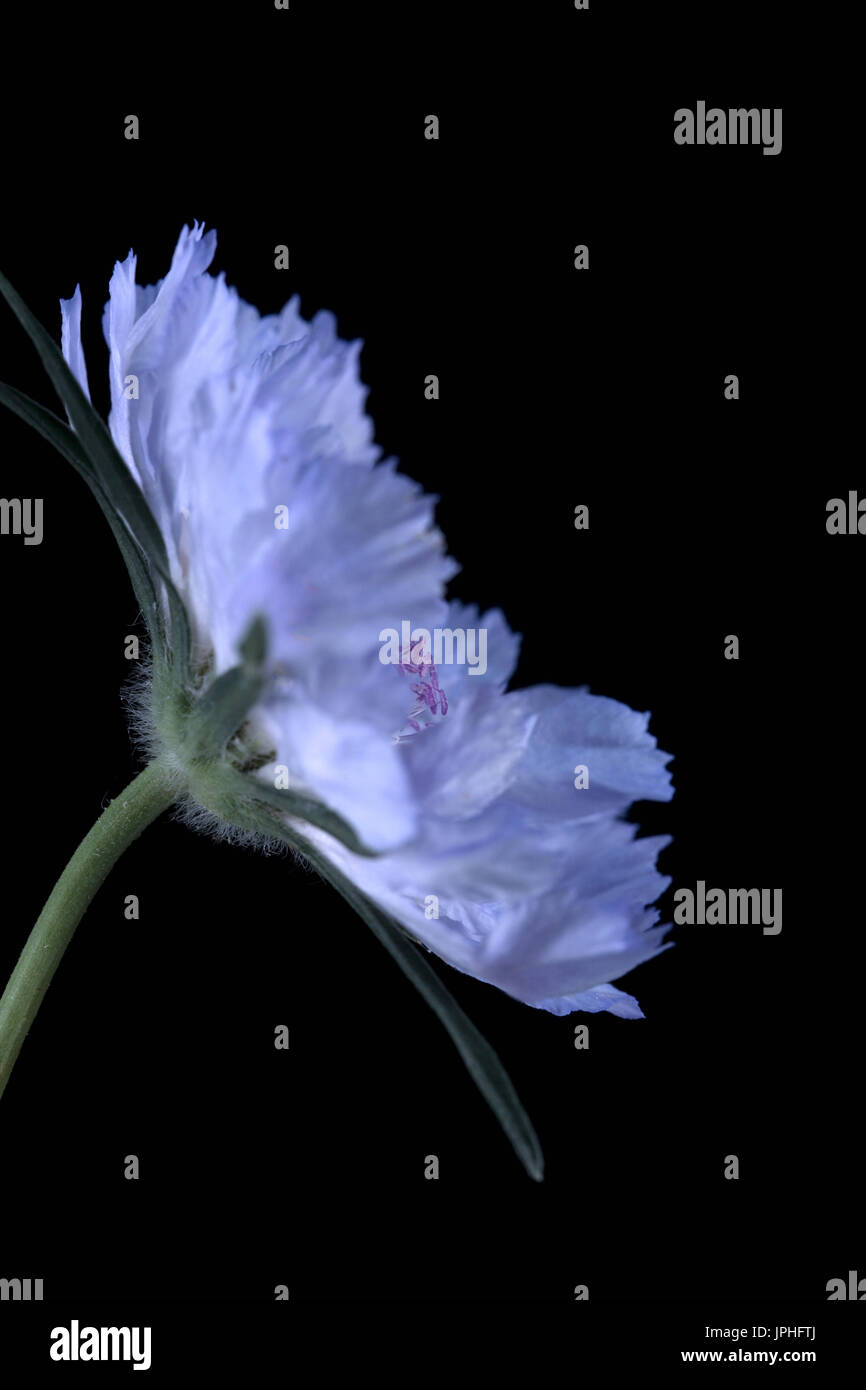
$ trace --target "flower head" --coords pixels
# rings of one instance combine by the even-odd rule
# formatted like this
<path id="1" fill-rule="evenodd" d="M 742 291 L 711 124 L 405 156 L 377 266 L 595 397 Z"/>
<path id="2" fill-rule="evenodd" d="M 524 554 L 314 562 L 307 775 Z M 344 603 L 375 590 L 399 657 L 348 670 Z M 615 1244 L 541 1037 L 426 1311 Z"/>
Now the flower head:
<path id="1" fill-rule="evenodd" d="M 444 599 L 445 585 L 457 569 L 432 518 L 435 500 L 379 456 L 358 371 L 359 345 L 340 341 L 332 315 L 322 312 L 305 323 L 293 298 L 279 315 L 262 316 L 209 270 L 216 236 L 197 225 L 182 232 L 167 276 L 155 286 L 137 287 L 133 254 L 115 268 L 102 324 L 110 353 L 111 435 L 163 533 L 172 579 L 188 610 L 197 669 L 205 686 L 233 670 L 253 620 L 262 620 L 268 638 L 254 702 L 244 715 L 244 741 L 263 789 L 284 771 L 292 788 L 337 812 L 376 855 L 366 857 L 319 825 L 305 826 L 306 842 L 415 938 L 449 963 L 529 1004 L 561 1014 L 577 1009 L 641 1016 L 636 1002 L 609 983 L 663 949 L 654 903 L 667 883 L 654 866 L 665 837 L 640 838 L 621 817 L 635 799 L 667 800 L 672 793 L 664 755 L 647 729 L 648 716 L 592 693 L 546 685 L 508 692 L 519 644 L 499 610 L 486 613 Z M 383 633 L 404 629 L 420 632 L 453 634 L 484 633 L 484 663 L 436 659 L 433 651 L 400 647 L 396 660 L 382 660 Z M 86 393 L 87 378 L 80 338 L 81 297 L 62 302 L 64 356 Z M 590 784 L 576 791 L 572 771 L 582 764 Z"/>

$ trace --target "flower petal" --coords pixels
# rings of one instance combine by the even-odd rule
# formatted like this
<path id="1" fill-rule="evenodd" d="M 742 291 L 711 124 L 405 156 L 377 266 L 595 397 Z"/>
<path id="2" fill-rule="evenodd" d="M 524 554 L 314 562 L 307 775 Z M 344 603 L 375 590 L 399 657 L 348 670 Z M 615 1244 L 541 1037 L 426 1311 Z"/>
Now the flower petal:
<path id="1" fill-rule="evenodd" d="M 69 300 L 60 300 L 62 324 L 61 339 L 61 347 L 63 355 L 88 400 L 90 396 L 86 366 L 81 339 L 81 321 L 82 299 L 79 285 L 77 285 L 73 295 Z"/>

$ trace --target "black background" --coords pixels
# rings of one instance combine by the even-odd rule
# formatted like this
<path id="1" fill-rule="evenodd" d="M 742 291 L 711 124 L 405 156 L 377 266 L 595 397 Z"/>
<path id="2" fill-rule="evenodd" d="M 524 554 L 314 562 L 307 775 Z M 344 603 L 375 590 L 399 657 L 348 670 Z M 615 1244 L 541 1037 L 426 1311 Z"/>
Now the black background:
<path id="1" fill-rule="evenodd" d="M 431 1300 L 572 1302 L 574 1285 L 589 1284 L 591 1301 L 824 1300 L 826 1280 L 866 1264 L 854 1216 L 862 1151 L 857 1126 L 861 924 L 855 823 L 859 538 L 827 536 L 825 502 L 863 483 L 839 424 L 851 375 L 825 317 L 845 286 L 844 187 L 835 171 L 837 118 L 797 69 L 802 35 L 792 11 L 729 5 L 697 19 L 686 10 L 544 7 L 341 12 L 293 3 L 288 14 L 259 7 L 210 25 L 186 63 L 161 31 L 149 60 L 138 20 L 116 17 L 137 56 L 126 74 L 81 52 L 61 81 L 24 90 L 5 110 L 3 268 L 40 318 L 60 335 L 57 300 L 82 282 L 85 345 L 95 405 L 108 406 L 101 314 L 113 263 L 135 247 L 141 284 L 165 274 L 180 226 L 197 218 L 218 230 L 217 270 L 265 313 L 299 291 L 303 315 L 333 309 L 341 337 L 365 339 L 362 366 L 378 443 L 441 500 L 436 515 L 462 568 L 450 593 L 503 611 L 524 639 L 516 683 L 582 684 L 652 712 L 651 730 L 674 759 L 675 801 L 632 812 L 646 830 L 674 835 L 659 864 L 676 885 L 783 888 L 784 929 L 677 927 L 674 949 L 619 983 L 637 995 L 647 1018 L 553 1017 L 442 967 L 453 993 L 500 1053 L 538 1128 L 548 1163 L 543 1186 L 526 1179 L 440 1027 L 358 919 L 323 884 L 291 863 L 217 845 L 164 818 L 124 856 L 87 914 L 49 992 L 1 1104 L 2 1275 L 43 1276 L 48 1299 L 269 1301 L 284 1282 L 294 1302 Z M 102 517 L 69 467 L 15 418 L 1 418 L 3 496 L 45 498 L 44 544 L 3 537 L 5 828 L 0 973 L 7 975 L 51 885 L 94 818 L 135 772 L 119 697 L 137 607 Z M 676 147 L 673 111 L 708 104 L 784 108 L 784 149 Z M 35 355 L 4 306 L 1 378 L 52 404 Z M 125 894 L 140 895 L 141 921 L 124 921 Z M 275 1024 L 291 1027 L 289 1053 L 272 1048 Z M 123 139 L 124 115 L 140 116 L 141 140 Z M 572 268 L 576 243 L 590 246 L 590 271 Z M 140 1156 L 140 1181 L 124 1180 L 124 1155 Z M 441 376 L 441 401 L 423 399 L 429 372 Z M 274 270 L 276 244 L 290 245 L 291 270 Z M 739 1155 L 740 1181 L 724 1181 L 724 1156 Z M 722 658 L 727 633 L 740 636 L 740 661 Z M 727 373 L 739 374 L 740 401 L 722 397 Z M 422 138 L 429 112 L 441 118 L 439 142 Z M 572 1046 L 577 1022 L 589 1023 L 589 1051 Z M 590 531 L 572 526 L 577 503 L 590 506 Z M 428 1153 L 440 1156 L 440 1181 L 422 1177 Z"/>

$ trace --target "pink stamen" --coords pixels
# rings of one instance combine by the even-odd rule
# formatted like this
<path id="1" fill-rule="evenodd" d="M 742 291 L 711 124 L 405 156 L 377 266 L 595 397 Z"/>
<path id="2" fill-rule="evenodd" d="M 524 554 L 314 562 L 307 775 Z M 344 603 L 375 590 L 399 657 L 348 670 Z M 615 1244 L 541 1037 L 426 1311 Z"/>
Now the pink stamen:
<path id="1" fill-rule="evenodd" d="M 405 649 L 401 654 L 405 657 L 398 667 L 406 676 L 420 678 L 412 682 L 411 690 L 420 702 L 409 711 L 408 729 L 416 733 L 421 731 L 422 726 L 416 717 L 427 711 L 435 717 L 447 715 L 448 705 L 446 694 L 439 685 L 438 674 L 433 663 L 416 663 L 409 659 L 410 651 Z M 433 719 L 425 719 L 422 727 L 432 727 Z M 397 735 L 397 741 L 401 741 L 402 735 Z"/>

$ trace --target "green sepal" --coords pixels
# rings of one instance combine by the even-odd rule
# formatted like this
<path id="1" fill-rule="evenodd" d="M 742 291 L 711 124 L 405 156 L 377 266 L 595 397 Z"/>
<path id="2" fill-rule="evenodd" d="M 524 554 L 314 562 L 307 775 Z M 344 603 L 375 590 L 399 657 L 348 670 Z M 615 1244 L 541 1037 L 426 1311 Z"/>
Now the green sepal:
<path id="1" fill-rule="evenodd" d="M 266 628 L 263 618 L 256 616 L 238 646 L 243 662 L 218 675 L 210 684 L 189 711 L 184 739 L 186 756 L 197 762 L 212 762 L 221 758 L 228 743 L 241 728 L 248 714 L 261 695 L 266 679 L 264 667 L 267 647 Z"/>
<path id="2" fill-rule="evenodd" d="M 329 834 L 356 855 L 367 858 L 379 856 L 365 845 L 349 822 L 321 802 L 300 792 L 278 789 L 253 775 L 245 773 L 226 762 L 206 769 L 211 808 L 230 820 L 244 814 L 244 807 L 254 809 L 251 803 L 258 803 L 259 829 L 286 839 L 284 823 L 264 808 L 269 807 L 295 820 L 301 820 Z M 222 804 L 214 804 L 215 796 Z"/>
<path id="3" fill-rule="evenodd" d="M 245 666 L 252 669 L 264 667 L 267 657 L 267 629 L 265 619 L 259 614 L 252 621 L 239 645 L 239 651 Z"/>
<path id="4" fill-rule="evenodd" d="M 52 337 L 30 310 L 6 278 L 0 272 L 0 290 L 32 341 L 53 384 L 68 413 L 73 429 L 109 503 L 121 518 L 137 543 L 147 563 L 163 582 L 169 604 L 171 659 L 185 681 L 189 674 L 190 636 L 186 611 L 170 576 L 168 559 L 163 537 L 144 496 L 115 446 L 107 427 L 88 400 Z"/>
<path id="5" fill-rule="evenodd" d="M 237 647 L 243 660 L 214 679 L 194 703 L 185 692 L 181 696 L 169 685 L 165 693 L 154 688 L 154 703 L 162 720 L 164 737 L 187 773 L 191 795 L 202 805 L 231 822 L 237 822 L 245 807 L 256 806 L 266 820 L 269 835 L 283 829 L 273 810 L 324 830 L 357 855 L 374 858 L 374 852 L 366 847 L 348 821 L 315 798 L 294 790 L 281 790 L 253 775 L 252 758 L 256 751 L 248 742 L 245 721 L 266 687 L 267 630 L 263 616 L 255 616 Z M 273 760 L 273 754 L 258 751 L 259 767 Z"/>

